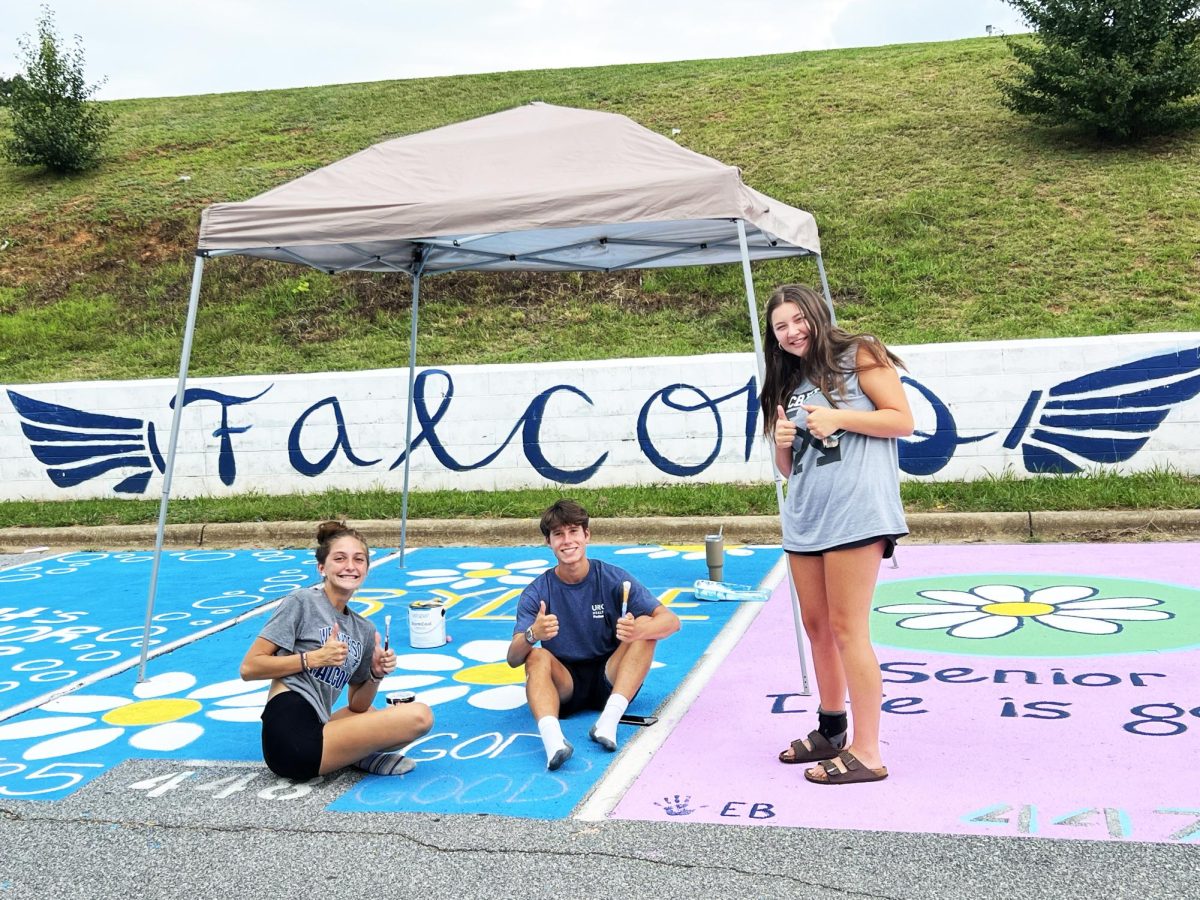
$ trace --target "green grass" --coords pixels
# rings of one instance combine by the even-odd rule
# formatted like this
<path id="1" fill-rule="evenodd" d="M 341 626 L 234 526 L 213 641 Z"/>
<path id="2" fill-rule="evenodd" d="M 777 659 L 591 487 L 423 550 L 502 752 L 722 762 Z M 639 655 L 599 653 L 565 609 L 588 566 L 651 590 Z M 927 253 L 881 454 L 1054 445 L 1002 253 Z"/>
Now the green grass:
<path id="1" fill-rule="evenodd" d="M 244 199 L 385 139 L 494 112 L 534 100 L 621 113 L 700 152 L 741 167 L 748 184 L 816 215 L 840 321 L 896 344 L 1200 330 L 1200 134 L 1185 134 L 1131 148 L 1096 147 L 1028 124 L 1001 108 L 994 80 L 1012 63 L 1000 39 L 977 40 L 718 60 L 511 73 L 113 102 L 115 129 L 102 166 L 90 174 L 58 179 L 0 162 L 0 288 L 0 383 L 168 377 L 176 373 L 200 212 L 211 203 Z M 423 282 L 419 364 L 506 363 L 747 351 L 752 349 L 739 268 L 727 266 L 613 274 L 451 274 Z M 229 257 L 208 263 L 190 371 L 193 376 L 356 370 L 407 365 L 410 285 L 403 277 L 357 273 L 334 277 L 286 264 Z M 916 510 L 1022 510 L 1200 506 L 1196 480 L 1172 473 L 1127 476 L 1096 473 L 1090 478 L 993 479 L 967 484 L 905 483 L 905 502 Z M 772 486 L 680 485 L 576 491 L 597 515 L 774 513 Z M 401 504 L 395 493 L 173 501 L 172 522 L 395 517 Z M 0 504 L 0 524 L 44 525 L 155 521 L 158 501 L 104 500 Z M 533 516 L 558 491 L 414 494 L 411 516 Z M 755 264 L 759 293 L 784 280 L 816 281 L 811 262 L 791 260 Z"/>
<path id="2" fill-rule="evenodd" d="M 731 59 L 423 79 L 290 90 L 110 102 L 116 124 L 103 166 L 91 174 L 58 180 L 0 162 L 0 256 L 0 382 L 60 381 L 63 371 L 82 378 L 157 378 L 175 373 L 200 211 L 212 202 L 244 199 L 382 140 L 541 99 L 547 102 L 621 112 L 697 151 L 739 166 L 755 188 L 816 214 L 841 321 L 897 344 L 1200 329 L 1200 147 L 1193 133 L 1128 149 L 1095 148 L 1029 125 L 1000 107 L 994 79 L 1012 63 L 1000 39 L 977 40 Z M 425 280 L 418 361 L 422 364 L 517 362 L 749 350 L 751 346 L 737 266 L 619 274 L 447 275 Z M 191 370 L 194 376 L 381 368 L 407 361 L 409 285 L 401 276 L 354 274 L 334 277 L 279 263 L 224 258 L 208 264 Z M 760 292 L 782 280 L 815 280 L 812 263 L 790 260 L 755 266 Z"/>
<path id="3" fill-rule="evenodd" d="M 774 484 L 702 484 L 471 492 L 439 491 L 410 494 L 409 518 L 537 518 L 548 505 L 565 495 L 582 502 L 593 517 L 776 515 L 778 511 Z M 1200 479 L 1165 470 L 1126 476 L 1099 473 L 1026 479 L 1008 475 L 972 482 L 923 483 L 906 481 L 901 487 L 906 509 L 911 512 L 962 512 L 1131 509 L 1200 509 Z M 330 491 L 322 493 L 286 496 L 247 495 L 230 498 L 176 499 L 170 505 L 170 521 L 177 524 L 270 521 L 319 521 L 333 517 L 356 521 L 400 518 L 401 494 L 382 490 L 363 492 Z M 50 502 L 0 502 L 0 527 L 43 527 L 146 524 L 157 523 L 159 500 L 104 500 Z"/>

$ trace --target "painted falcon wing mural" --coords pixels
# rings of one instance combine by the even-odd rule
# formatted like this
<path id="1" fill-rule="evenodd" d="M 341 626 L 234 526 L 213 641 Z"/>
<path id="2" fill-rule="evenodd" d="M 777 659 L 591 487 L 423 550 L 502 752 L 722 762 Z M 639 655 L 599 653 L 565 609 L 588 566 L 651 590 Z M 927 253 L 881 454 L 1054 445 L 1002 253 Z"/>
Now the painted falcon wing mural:
<path id="1" fill-rule="evenodd" d="M 162 473 L 166 466 L 156 443 L 154 424 L 149 421 L 90 412 L 39 400 L 8 390 L 7 394 L 21 420 L 21 427 L 34 457 L 45 466 L 48 477 L 59 488 L 69 488 L 114 471 L 124 476 L 112 489 L 121 494 L 144 493 L 155 466 Z"/>
<path id="2" fill-rule="evenodd" d="M 1045 392 L 1033 390 L 1003 445 L 1010 450 L 1020 446 L 1026 470 L 1033 472 L 1075 473 L 1090 464 L 1110 464 L 1126 461 L 1139 451 L 1174 407 L 1200 394 L 1200 347 L 1147 358 L 1091 373 L 1056 385 Z"/>

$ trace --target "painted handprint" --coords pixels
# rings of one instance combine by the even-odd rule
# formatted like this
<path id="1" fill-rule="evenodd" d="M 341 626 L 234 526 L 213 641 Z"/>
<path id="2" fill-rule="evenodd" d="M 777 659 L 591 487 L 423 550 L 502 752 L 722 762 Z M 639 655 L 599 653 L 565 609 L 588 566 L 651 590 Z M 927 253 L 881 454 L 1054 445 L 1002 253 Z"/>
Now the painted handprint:
<path id="1" fill-rule="evenodd" d="M 662 803 L 655 802 L 655 805 L 663 809 L 667 816 L 681 816 L 688 815 L 705 806 L 703 804 L 695 808 L 690 808 L 691 795 L 681 797 L 677 794 L 672 797 L 664 797 Z"/>

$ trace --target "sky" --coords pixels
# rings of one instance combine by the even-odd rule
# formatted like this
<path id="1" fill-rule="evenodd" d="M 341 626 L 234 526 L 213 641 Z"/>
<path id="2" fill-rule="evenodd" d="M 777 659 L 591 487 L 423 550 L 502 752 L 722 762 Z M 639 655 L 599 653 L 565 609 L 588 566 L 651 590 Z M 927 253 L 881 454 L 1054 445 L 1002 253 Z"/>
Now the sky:
<path id="1" fill-rule="evenodd" d="M 69 48 L 78 34 L 85 54 L 85 74 L 89 83 L 104 82 L 94 96 L 103 100 L 242 91 L 502 71 L 746 56 L 797 51 L 949 40 L 1026 30 L 1014 8 L 998 0 L 631 0 L 230 0 L 0 0 L 0 76 L 12 76 L 23 68 L 17 39 L 34 33 L 43 4 L 53 10 L 57 32 Z"/>

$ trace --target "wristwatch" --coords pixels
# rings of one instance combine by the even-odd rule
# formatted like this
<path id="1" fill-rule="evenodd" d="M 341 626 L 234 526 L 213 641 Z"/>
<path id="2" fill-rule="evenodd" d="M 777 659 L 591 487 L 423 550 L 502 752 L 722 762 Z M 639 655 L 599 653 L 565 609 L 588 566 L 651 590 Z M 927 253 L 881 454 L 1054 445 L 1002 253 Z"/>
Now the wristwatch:
<path id="1" fill-rule="evenodd" d="M 526 640 L 531 646 L 537 644 L 538 642 L 534 635 L 532 624 L 525 630 L 524 635 Z"/>

